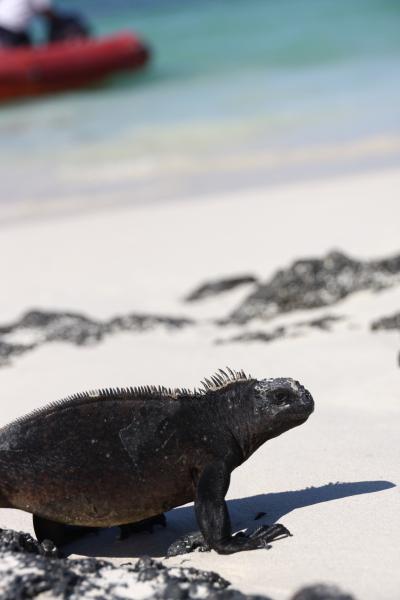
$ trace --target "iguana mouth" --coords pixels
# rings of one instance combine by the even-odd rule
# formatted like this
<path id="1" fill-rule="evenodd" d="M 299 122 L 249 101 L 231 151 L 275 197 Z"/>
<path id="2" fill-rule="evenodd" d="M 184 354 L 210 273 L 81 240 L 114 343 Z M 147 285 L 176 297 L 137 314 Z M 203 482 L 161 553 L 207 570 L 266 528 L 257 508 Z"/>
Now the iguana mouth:
<path id="1" fill-rule="evenodd" d="M 301 396 L 301 402 L 311 411 L 309 412 L 313 412 L 314 408 L 314 401 L 312 396 L 310 392 L 302 385 L 297 381 L 293 382 L 296 384 L 299 392 L 300 392 Z"/>
<path id="2" fill-rule="evenodd" d="M 305 388 L 299 384 L 298 384 L 301 391 L 299 406 L 293 412 L 291 416 L 294 420 L 299 420 L 304 421 L 313 413 L 315 405 L 313 398 L 310 392 Z"/>
<path id="3" fill-rule="evenodd" d="M 306 399 L 307 405 L 310 409 L 310 415 L 314 410 L 315 406 L 313 398 L 309 391 L 307 389 L 303 388 L 304 390 L 304 395 Z"/>

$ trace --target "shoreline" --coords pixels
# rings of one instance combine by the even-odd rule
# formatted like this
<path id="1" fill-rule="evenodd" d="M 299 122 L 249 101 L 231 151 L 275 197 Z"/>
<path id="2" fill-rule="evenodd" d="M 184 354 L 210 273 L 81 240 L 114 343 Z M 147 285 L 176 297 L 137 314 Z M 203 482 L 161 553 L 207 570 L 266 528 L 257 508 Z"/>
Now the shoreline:
<path id="1" fill-rule="evenodd" d="M 121 168 L 116 162 L 111 169 L 104 170 L 100 164 L 82 178 L 78 171 L 70 173 L 70 181 L 63 175 L 57 185 L 53 182 L 53 189 L 40 193 L 36 190 L 31 198 L 20 199 L 0 203 L 0 231 L 26 223 L 98 214 L 115 211 L 156 209 L 179 203 L 183 204 L 208 201 L 214 197 L 226 197 L 298 186 L 305 186 L 320 182 L 326 182 L 394 172 L 398 170 L 400 162 L 400 138 L 396 136 L 385 136 L 359 141 L 354 139 L 347 148 L 345 144 L 326 148 L 312 145 L 302 150 L 297 158 L 295 150 L 291 164 L 284 164 L 285 148 L 276 148 L 280 158 L 274 166 L 274 151 L 258 155 L 230 157 L 226 165 L 217 166 L 212 156 L 201 158 L 201 170 L 195 162 L 188 169 L 172 160 L 170 166 L 165 158 L 163 170 L 143 167 L 123 161 Z M 331 157 L 341 155 L 340 160 L 333 162 Z M 379 155 L 386 146 L 386 154 Z M 55 190 L 67 189 L 61 194 Z M 323 160 L 315 161 L 320 154 Z"/>

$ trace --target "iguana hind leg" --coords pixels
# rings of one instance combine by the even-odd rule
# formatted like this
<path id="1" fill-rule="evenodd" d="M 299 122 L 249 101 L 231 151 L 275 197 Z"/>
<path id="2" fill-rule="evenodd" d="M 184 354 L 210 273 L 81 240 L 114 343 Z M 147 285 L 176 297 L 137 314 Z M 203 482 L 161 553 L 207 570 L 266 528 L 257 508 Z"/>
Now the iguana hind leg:
<path id="1" fill-rule="evenodd" d="M 37 515 L 33 515 L 33 526 L 37 540 L 41 543 L 45 540 L 50 540 L 58 547 L 62 546 L 78 539 L 89 533 L 91 533 L 96 530 L 90 527 L 72 526 L 66 525 L 50 520 L 44 518 Z"/>
<path id="2" fill-rule="evenodd" d="M 146 532 L 153 533 L 154 526 L 159 525 L 166 528 L 166 519 L 165 514 L 161 513 L 161 514 L 134 523 L 124 524 L 119 526 L 120 532 L 119 539 L 123 540 L 129 537 L 133 534 L 137 533 Z"/>

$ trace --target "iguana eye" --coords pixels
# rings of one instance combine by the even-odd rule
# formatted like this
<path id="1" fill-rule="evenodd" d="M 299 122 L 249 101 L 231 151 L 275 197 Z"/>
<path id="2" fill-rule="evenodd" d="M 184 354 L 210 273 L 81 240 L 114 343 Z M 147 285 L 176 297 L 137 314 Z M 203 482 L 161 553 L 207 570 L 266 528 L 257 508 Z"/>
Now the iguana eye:
<path id="1" fill-rule="evenodd" d="M 287 391 L 281 390 L 274 392 L 274 398 L 276 403 L 278 403 L 282 404 L 288 402 L 289 399 Z"/>

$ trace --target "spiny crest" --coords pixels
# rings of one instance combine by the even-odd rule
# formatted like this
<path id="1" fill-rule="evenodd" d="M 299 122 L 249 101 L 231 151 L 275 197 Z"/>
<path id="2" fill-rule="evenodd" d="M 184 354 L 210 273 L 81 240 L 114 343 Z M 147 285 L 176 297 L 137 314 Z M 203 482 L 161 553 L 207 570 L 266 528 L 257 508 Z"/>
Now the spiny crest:
<path id="1" fill-rule="evenodd" d="M 31 419 L 36 417 L 40 417 L 53 411 L 59 409 L 67 408 L 75 404 L 95 402 L 99 400 L 133 400 L 160 399 L 165 398 L 176 399 L 180 397 L 194 397 L 199 395 L 203 396 L 210 392 L 214 392 L 226 388 L 226 386 L 251 379 L 251 375 L 246 375 L 244 371 L 235 371 L 227 367 L 225 371 L 221 369 L 215 374 L 201 382 L 202 388 L 191 390 L 187 388 L 172 388 L 161 386 L 143 386 L 119 388 L 110 388 L 86 391 L 71 395 L 40 408 L 36 409 L 29 413 L 16 419 L 13 423 L 25 423 Z"/>
<path id="2" fill-rule="evenodd" d="M 209 391 L 216 391 L 227 386 L 227 385 L 243 381 L 247 381 L 252 379 L 251 375 L 247 375 L 243 370 L 239 371 L 235 371 L 228 367 L 226 367 L 226 370 L 219 369 L 218 372 L 209 378 L 204 379 L 201 383 L 202 383 L 203 388 L 199 393 L 206 393 Z"/>
<path id="3" fill-rule="evenodd" d="M 193 395 L 194 393 L 185 388 L 174 389 L 161 386 L 139 386 L 137 387 L 115 388 L 110 388 L 86 391 L 67 396 L 60 400 L 54 401 L 40 408 L 35 409 L 27 414 L 17 418 L 12 422 L 15 424 L 23 424 L 37 417 L 41 417 L 50 413 L 58 409 L 67 409 L 74 405 L 95 402 L 99 400 L 122 400 L 147 399 L 167 397 L 172 398 L 176 398 L 180 395 Z"/>

